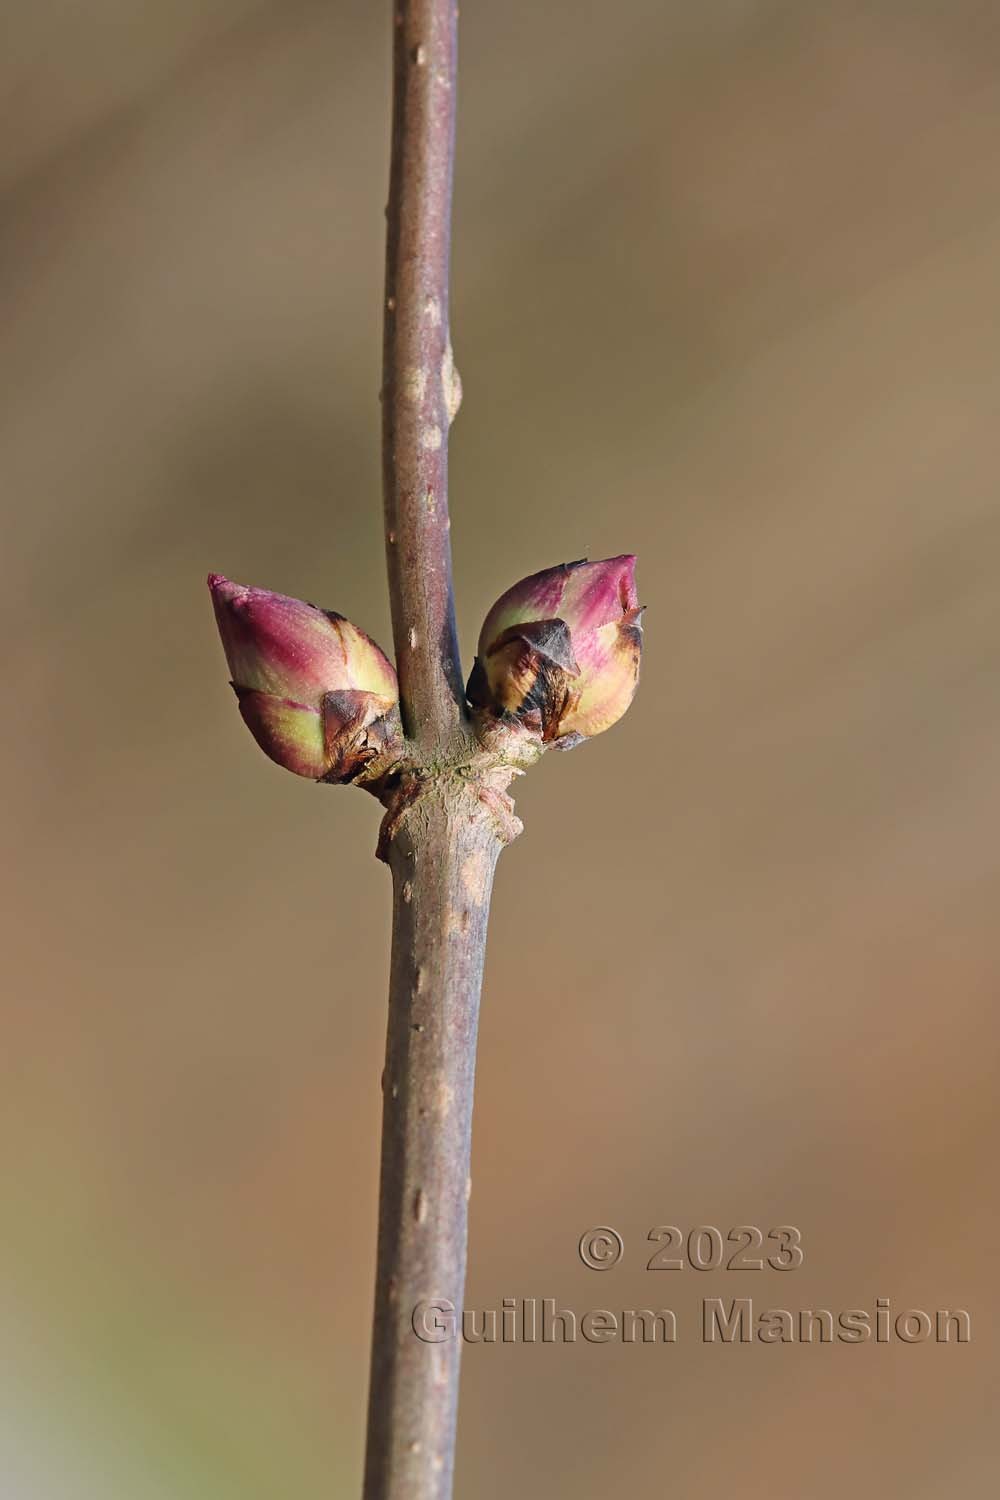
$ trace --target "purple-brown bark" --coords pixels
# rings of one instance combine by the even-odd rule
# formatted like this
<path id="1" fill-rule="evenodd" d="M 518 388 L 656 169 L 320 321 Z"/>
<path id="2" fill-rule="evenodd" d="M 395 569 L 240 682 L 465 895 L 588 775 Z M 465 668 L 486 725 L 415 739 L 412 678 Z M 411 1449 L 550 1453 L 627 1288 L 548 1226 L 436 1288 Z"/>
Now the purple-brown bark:
<path id="1" fill-rule="evenodd" d="M 464 697 L 453 607 L 448 507 L 448 430 L 459 400 L 449 335 L 449 264 L 457 57 L 457 10 L 454 0 L 402 0 L 395 6 L 393 122 L 388 208 L 383 367 L 383 464 L 386 550 L 395 647 L 405 733 L 421 748 L 445 742 L 462 722 Z"/>
<path id="2" fill-rule="evenodd" d="M 425 1343 L 415 1335 L 411 1319 L 418 1303 L 446 1298 L 460 1308 L 464 1289 L 473 1080 L 487 914 L 496 858 L 512 827 L 479 783 L 472 763 L 481 756 L 468 723 L 456 635 L 451 576 L 447 482 L 448 431 L 459 398 L 449 336 L 449 249 L 456 76 L 456 8 L 453 0 L 408 0 L 395 8 L 393 128 L 388 210 L 383 399 L 385 538 L 402 719 L 409 753 L 407 768 L 380 792 L 388 808 L 380 848 L 393 873 L 394 907 L 383 1116 L 378 1248 L 364 1500 L 447 1500 L 452 1488 L 460 1342 Z"/>

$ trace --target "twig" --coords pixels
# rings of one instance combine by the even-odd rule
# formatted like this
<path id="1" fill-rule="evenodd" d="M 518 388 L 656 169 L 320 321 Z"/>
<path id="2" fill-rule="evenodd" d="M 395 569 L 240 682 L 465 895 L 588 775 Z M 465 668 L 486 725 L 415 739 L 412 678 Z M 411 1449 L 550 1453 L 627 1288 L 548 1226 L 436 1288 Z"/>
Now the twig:
<path id="1" fill-rule="evenodd" d="M 404 730 L 421 747 L 444 743 L 463 718 L 464 695 L 455 627 L 451 574 L 447 482 L 448 428 L 458 402 L 449 335 L 449 259 L 457 58 L 457 13 L 454 0 L 399 0 L 395 9 L 393 123 L 387 226 L 386 297 L 383 384 L 383 455 L 387 561 L 395 647 Z"/>
<path id="2" fill-rule="evenodd" d="M 421 817 L 405 819 L 390 848 L 394 905 L 388 1032 L 385 1070 L 378 1259 L 364 1500 L 446 1500 L 451 1494 L 461 1339 L 429 1343 L 416 1335 L 413 1318 L 428 1304 L 445 1304 L 461 1312 L 465 1275 L 472 1104 L 479 1001 L 490 889 L 500 844 L 488 821 L 436 789 L 421 798 Z"/>
<path id="3" fill-rule="evenodd" d="M 414 1332 L 414 1313 L 423 1303 L 446 1300 L 460 1311 L 464 1289 L 473 1085 L 479 1003 L 489 901 L 497 854 L 516 827 L 475 765 L 479 749 L 468 725 L 454 620 L 447 498 L 447 432 L 459 400 L 448 332 L 448 278 L 456 71 L 455 0 L 407 0 L 396 5 L 391 177 L 388 208 L 383 413 L 386 549 L 402 719 L 408 742 L 407 770 L 382 795 L 388 806 L 381 848 L 393 874 L 394 909 L 384 1097 L 378 1252 L 364 1500 L 445 1500 L 451 1495 L 461 1341 L 425 1342 Z"/>

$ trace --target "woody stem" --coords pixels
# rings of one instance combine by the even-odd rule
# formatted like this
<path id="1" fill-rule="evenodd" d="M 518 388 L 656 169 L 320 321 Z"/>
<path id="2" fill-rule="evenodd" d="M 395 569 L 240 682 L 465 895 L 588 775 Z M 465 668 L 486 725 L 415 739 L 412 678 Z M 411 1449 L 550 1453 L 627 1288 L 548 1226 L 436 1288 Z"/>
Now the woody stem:
<path id="1" fill-rule="evenodd" d="M 461 1312 L 465 1276 L 473 1089 L 480 992 L 490 892 L 501 841 L 470 788 L 446 783 L 429 788 L 421 798 L 420 816 L 404 819 L 388 850 L 394 890 L 392 955 L 386 1060 L 383 1078 L 383 1128 L 377 1278 L 364 1500 L 446 1500 L 451 1495 L 461 1343 L 454 1335 L 454 1314 Z"/>
<path id="2" fill-rule="evenodd" d="M 408 765 L 383 795 L 389 809 L 380 846 L 393 874 L 394 905 L 383 1114 L 378 1243 L 364 1500 L 448 1500 L 452 1492 L 460 1343 L 449 1335 L 447 1308 L 461 1309 L 464 1288 L 473 1089 L 479 1004 L 490 894 L 497 855 L 510 833 L 499 826 L 483 782 L 469 770 L 474 743 L 468 724 L 454 618 L 447 497 L 447 435 L 458 394 L 448 333 L 448 279 L 456 69 L 455 0 L 396 0 L 392 150 L 388 209 L 383 401 L 385 539 L 402 719 L 409 749 Z"/>
<path id="3" fill-rule="evenodd" d="M 408 737 L 424 748 L 442 745 L 464 721 L 464 694 L 454 615 L 448 511 L 448 429 L 457 404 L 457 382 L 452 365 L 449 332 L 449 266 L 457 56 L 457 13 L 454 0 L 398 0 L 395 8 L 393 121 L 388 209 L 383 360 L 383 473 L 387 567 L 403 726 Z"/>

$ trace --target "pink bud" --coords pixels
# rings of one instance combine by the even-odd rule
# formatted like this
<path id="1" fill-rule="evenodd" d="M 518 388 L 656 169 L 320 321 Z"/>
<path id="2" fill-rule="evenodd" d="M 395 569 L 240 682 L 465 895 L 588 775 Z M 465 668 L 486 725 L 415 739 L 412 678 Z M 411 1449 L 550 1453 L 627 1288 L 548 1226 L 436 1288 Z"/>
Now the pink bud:
<path id="1" fill-rule="evenodd" d="M 473 707 L 499 715 L 516 715 L 558 748 L 567 748 L 612 726 L 629 708 L 638 680 L 642 633 L 634 579 L 635 557 L 627 555 L 603 561 L 570 563 L 531 575 L 508 590 L 489 611 L 480 636 L 477 659 L 467 691 Z"/>
<path id="2" fill-rule="evenodd" d="M 399 732 L 395 709 L 398 694 L 395 670 L 375 643 L 343 617 L 270 591 L 238 585 L 215 573 L 208 579 L 218 626 L 242 715 L 261 749 L 281 766 L 303 776 L 334 781 L 352 780 L 375 756 L 386 751 Z"/>

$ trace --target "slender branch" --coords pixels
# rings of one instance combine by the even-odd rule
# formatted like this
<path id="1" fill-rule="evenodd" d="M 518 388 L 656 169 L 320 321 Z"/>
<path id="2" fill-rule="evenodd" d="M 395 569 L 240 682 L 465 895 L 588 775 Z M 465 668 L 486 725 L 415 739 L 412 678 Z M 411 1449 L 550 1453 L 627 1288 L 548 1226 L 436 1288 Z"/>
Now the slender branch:
<path id="1" fill-rule="evenodd" d="M 452 1487 L 461 1340 L 427 1341 L 415 1331 L 422 1304 L 439 1302 L 461 1311 L 464 1289 L 473 1089 L 479 1004 L 489 902 L 497 853 L 519 827 L 504 807 L 503 789 L 514 772 L 486 756 L 468 726 L 454 619 L 447 499 L 447 432 L 460 396 L 448 333 L 448 278 L 456 71 L 455 0 L 399 0 L 395 9 L 393 131 L 388 219 L 383 401 L 384 483 L 387 565 L 407 757 L 376 791 L 388 808 L 379 849 L 393 871 L 394 909 L 383 1114 L 378 1247 L 364 1500 L 448 1500 Z"/>
<path id="2" fill-rule="evenodd" d="M 461 1315 L 465 1275 L 473 1089 L 480 991 L 490 892 L 501 841 L 476 811 L 472 789 L 456 795 L 448 786 L 436 786 L 421 799 L 420 817 L 405 821 L 390 847 L 394 905 L 388 1036 L 383 1088 L 383 1133 L 377 1280 L 364 1500 L 446 1500 L 451 1495 L 461 1342 L 447 1322 L 447 1307 Z M 438 1318 L 428 1304 L 445 1309 L 445 1319 Z M 435 1343 L 439 1331 L 453 1335 Z"/>
<path id="3" fill-rule="evenodd" d="M 463 720 L 464 700 L 452 595 L 447 482 L 448 428 L 459 398 L 449 339 L 449 259 L 457 58 L 457 13 L 455 0 L 398 0 L 395 9 L 393 122 L 387 227 L 386 306 L 383 359 L 383 449 L 386 546 L 394 638 L 404 730 L 420 746 L 440 745 Z"/>

